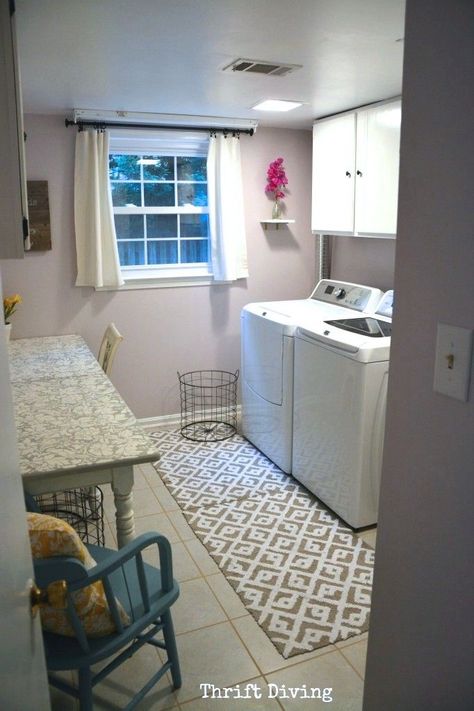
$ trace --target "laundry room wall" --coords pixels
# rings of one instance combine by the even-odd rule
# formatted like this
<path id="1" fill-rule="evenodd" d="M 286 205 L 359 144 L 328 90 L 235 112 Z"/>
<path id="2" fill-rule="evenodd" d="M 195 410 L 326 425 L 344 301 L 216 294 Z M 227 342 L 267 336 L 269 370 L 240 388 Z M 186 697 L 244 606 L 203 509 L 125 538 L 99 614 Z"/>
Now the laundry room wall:
<path id="1" fill-rule="evenodd" d="M 385 291 L 393 288 L 394 278 L 395 252 L 396 240 L 358 237 L 332 236 L 330 240 L 331 250 L 331 277 L 335 279 L 369 285 Z"/>
<path id="2" fill-rule="evenodd" d="M 112 381 L 138 417 L 151 417 L 180 412 L 176 372 L 216 367 L 233 371 L 240 367 L 240 313 L 242 306 L 251 301 L 304 298 L 311 292 L 316 276 L 316 241 L 310 230 L 311 180 L 311 131 L 259 128 L 254 137 L 241 137 L 246 228 L 250 277 L 230 285 L 152 289 L 116 292 L 100 292 L 74 286 L 76 274 L 73 205 L 73 185 L 75 129 L 65 129 L 63 116 L 30 115 L 26 117 L 28 179 L 48 180 L 52 235 L 52 251 L 26 254 L 25 259 L 2 261 L 5 294 L 20 292 L 24 300 L 14 317 L 14 338 L 69 333 L 80 333 L 96 354 L 107 323 L 114 321 L 124 337 L 112 371 Z M 288 216 L 296 220 L 289 228 L 264 230 L 259 221 L 271 217 L 271 202 L 264 191 L 267 165 L 278 156 L 284 157 L 290 192 L 285 200 Z"/>
<path id="3" fill-rule="evenodd" d="M 397 295 L 392 346 L 374 586 L 368 648 L 364 711 L 415 709 L 435 711 L 460 711 L 472 708 L 473 659 L 470 626 L 474 580 L 472 535 L 474 463 L 474 379 L 471 371 L 470 397 L 467 402 L 433 391 L 438 323 L 474 329 L 474 217 L 472 196 L 474 189 L 474 106 L 472 88 L 474 81 L 474 3 L 463 0 L 407 0 L 403 87 L 404 103 L 400 163 L 400 182 L 395 290 Z M 454 374 L 462 372 L 461 348 L 455 347 Z M 441 350 L 438 359 L 448 366 Z"/>

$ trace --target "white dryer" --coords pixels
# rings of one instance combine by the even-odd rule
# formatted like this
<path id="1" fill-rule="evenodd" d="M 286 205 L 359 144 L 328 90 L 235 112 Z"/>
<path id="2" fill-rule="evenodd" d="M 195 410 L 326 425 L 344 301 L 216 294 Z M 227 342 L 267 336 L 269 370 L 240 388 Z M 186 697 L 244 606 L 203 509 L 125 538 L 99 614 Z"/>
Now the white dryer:
<path id="1" fill-rule="evenodd" d="M 320 280 L 309 299 L 274 302 L 251 303 L 244 307 L 241 316 L 241 372 L 242 394 L 242 434 L 284 471 L 290 474 L 292 463 L 293 409 L 294 334 L 298 324 L 303 323 L 316 325 L 328 318 L 342 318 L 355 312 L 370 312 L 375 309 L 381 295 L 380 291 L 371 287 L 332 280 Z"/>
<path id="2" fill-rule="evenodd" d="M 389 361 L 393 292 L 387 292 L 375 314 L 326 319 L 315 326 L 304 324 L 297 329 L 295 335 L 294 423 L 293 443 L 293 476 L 302 483 L 354 529 L 377 523 Z"/>

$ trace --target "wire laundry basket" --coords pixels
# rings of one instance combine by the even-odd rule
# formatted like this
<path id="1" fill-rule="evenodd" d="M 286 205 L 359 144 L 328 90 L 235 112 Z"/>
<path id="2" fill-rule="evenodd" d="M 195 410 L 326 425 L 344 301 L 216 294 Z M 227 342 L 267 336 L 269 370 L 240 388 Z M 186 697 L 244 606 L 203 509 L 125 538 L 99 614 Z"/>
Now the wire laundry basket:
<path id="1" fill-rule="evenodd" d="M 180 386 L 181 414 L 181 435 L 189 440 L 206 442 L 219 441 L 232 437 L 235 433 L 237 425 L 237 383 L 239 375 L 238 369 L 233 373 L 220 370 L 200 370 L 181 374 L 177 373 Z"/>
<path id="2" fill-rule="evenodd" d="M 64 520 L 74 528 L 83 542 L 103 546 L 105 545 L 104 524 L 103 491 L 97 486 L 86 488 L 76 489 L 56 493 L 33 496 L 41 512 Z"/>

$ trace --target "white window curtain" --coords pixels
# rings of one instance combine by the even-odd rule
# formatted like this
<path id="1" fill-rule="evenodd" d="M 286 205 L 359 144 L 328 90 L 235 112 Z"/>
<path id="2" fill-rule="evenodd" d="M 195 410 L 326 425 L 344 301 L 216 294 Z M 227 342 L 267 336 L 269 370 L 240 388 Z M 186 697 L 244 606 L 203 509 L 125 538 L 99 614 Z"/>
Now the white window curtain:
<path id="1" fill-rule="evenodd" d="M 107 287 L 119 287 L 125 284 L 121 275 L 116 236 L 108 172 L 109 156 L 109 135 L 108 131 L 85 130 L 78 132 L 76 138 L 74 203 L 77 261 L 77 272 L 76 286 Z"/>
<path id="2" fill-rule="evenodd" d="M 207 166 L 208 178 L 208 193 L 211 259 L 214 281 L 231 281 L 248 277 L 247 255 L 244 218 L 244 210 L 239 138 L 220 133 L 210 138 Z"/>

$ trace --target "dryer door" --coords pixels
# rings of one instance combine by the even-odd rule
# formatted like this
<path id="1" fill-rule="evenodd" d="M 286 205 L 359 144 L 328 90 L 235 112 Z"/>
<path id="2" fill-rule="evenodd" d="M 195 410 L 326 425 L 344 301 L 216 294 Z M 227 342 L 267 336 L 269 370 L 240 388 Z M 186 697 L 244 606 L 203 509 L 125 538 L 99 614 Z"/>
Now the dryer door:
<path id="1" fill-rule="evenodd" d="M 285 327 L 265 317 L 243 310 L 241 323 L 242 333 L 242 375 L 247 385 L 260 397 L 276 405 L 281 405 L 283 400 L 283 343 Z"/>

